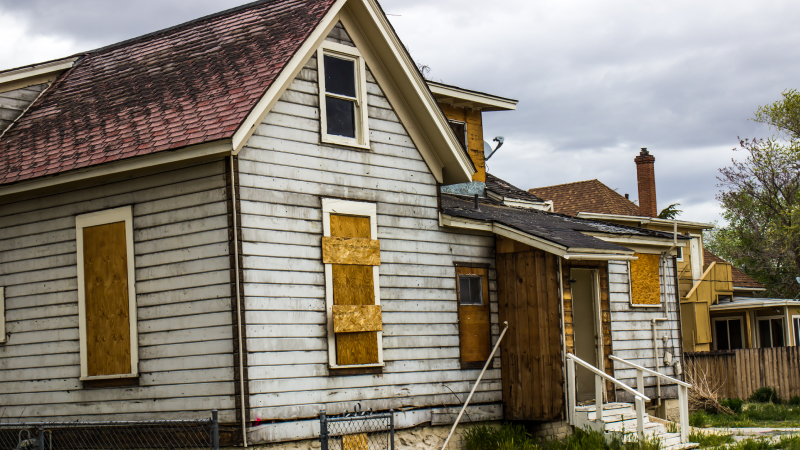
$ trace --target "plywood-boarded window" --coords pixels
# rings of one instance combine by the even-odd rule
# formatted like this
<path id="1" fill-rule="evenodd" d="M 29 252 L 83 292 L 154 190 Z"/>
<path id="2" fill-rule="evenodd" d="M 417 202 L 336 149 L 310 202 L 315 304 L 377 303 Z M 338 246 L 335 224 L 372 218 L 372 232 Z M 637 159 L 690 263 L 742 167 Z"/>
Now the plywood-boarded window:
<path id="1" fill-rule="evenodd" d="M 133 248 L 132 211 L 130 206 L 76 216 L 80 344 L 81 380 L 122 378 L 138 376 L 138 349 L 136 325 L 136 307 Z"/>
<path id="2" fill-rule="evenodd" d="M 328 321 L 329 364 L 331 368 L 371 367 L 383 365 L 382 342 L 382 312 L 380 304 L 379 285 L 380 246 L 377 236 L 376 209 L 375 204 L 334 199 L 323 199 L 323 224 L 322 255 L 325 266 Z"/>
<path id="3" fill-rule="evenodd" d="M 461 369 L 482 368 L 491 353 L 491 328 L 489 294 L 488 277 L 488 269 L 484 267 L 474 267 L 456 266 L 457 286 Z"/>
<path id="4" fill-rule="evenodd" d="M 661 306 L 661 301 L 660 258 L 660 255 L 654 254 L 650 254 L 634 253 L 637 259 L 630 262 L 630 284 L 631 304 L 634 306 Z"/>

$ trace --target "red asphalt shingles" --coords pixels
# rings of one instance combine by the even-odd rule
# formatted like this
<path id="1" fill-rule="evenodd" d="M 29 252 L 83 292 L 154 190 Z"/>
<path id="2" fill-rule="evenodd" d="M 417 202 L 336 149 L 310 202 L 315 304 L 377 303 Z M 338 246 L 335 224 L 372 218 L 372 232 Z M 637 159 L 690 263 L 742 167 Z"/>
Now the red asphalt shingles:
<path id="1" fill-rule="evenodd" d="M 7 184 L 124 159 L 232 137 L 235 131 L 331 6 L 335 0 L 268 0 L 251 4 L 87 53 L 46 91 L 0 140 L 0 185 Z"/>

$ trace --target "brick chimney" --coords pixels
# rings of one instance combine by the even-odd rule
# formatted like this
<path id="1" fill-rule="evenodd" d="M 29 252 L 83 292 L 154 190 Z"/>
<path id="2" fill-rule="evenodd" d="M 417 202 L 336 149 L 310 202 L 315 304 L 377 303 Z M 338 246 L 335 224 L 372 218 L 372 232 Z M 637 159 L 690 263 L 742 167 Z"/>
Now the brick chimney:
<path id="1" fill-rule="evenodd" d="M 650 155 L 647 148 L 642 148 L 640 154 L 634 158 L 637 168 L 637 174 L 639 207 L 640 215 L 650 217 L 656 217 L 658 214 L 656 196 L 656 191 L 654 171 L 654 164 L 655 160 L 654 156 Z"/>

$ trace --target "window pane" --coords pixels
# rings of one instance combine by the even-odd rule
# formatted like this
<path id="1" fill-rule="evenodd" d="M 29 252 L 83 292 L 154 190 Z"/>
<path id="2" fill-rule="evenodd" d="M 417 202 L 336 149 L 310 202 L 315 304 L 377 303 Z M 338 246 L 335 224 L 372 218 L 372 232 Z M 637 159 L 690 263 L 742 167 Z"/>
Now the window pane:
<path id="1" fill-rule="evenodd" d="M 742 349 L 743 347 L 741 320 L 728 320 L 728 325 L 730 341 L 730 349 Z"/>
<path id="2" fill-rule="evenodd" d="M 327 133 L 331 135 L 335 135 L 355 138 L 355 106 L 354 102 L 332 97 L 326 97 Z"/>
<path id="3" fill-rule="evenodd" d="M 459 140 L 462 147 L 465 151 L 467 149 L 466 136 L 466 125 L 463 123 L 455 121 L 449 121 L 450 126 Z"/>
<path id="4" fill-rule="evenodd" d="M 794 318 L 793 320 L 794 334 L 794 338 L 795 344 L 796 346 L 800 346 L 800 318 Z"/>
<path id="5" fill-rule="evenodd" d="M 729 350 L 730 348 L 728 332 L 727 321 L 716 321 L 716 334 L 717 350 Z"/>
<path id="6" fill-rule="evenodd" d="M 782 319 L 772 319 L 772 339 L 773 347 L 783 347 L 784 345 Z"/>
<path id="7" fill-rule="evenodd" d="M 763 348 L 768 348 L 772 346 L 771 341 L 771 337 L 770 324 L 769 320 L 761 320 L 758 322 L 759 330 L 759 334 L 760 346 Z"/>
<path id="8" fill-rule="evenodd" d="M 678 260 L 682 260 L 683 258 L 683 248 L 681 247 L 677 247 L 676 250 L 677 251 L 676 254 Z"/>
<path id="9" fill-rule="evenodd" d="M 459 286 L 460 304 L 465 305 L 482 305 L 482 278 L 478 276 L 459 276 Z"/>
<path id="10" fill-rule="evenodd" d="M 326 92 L 356 98 L 355 72 L 355 66 L 354 61 L 334 57 L 326 55 L 324 58 L 325 84 Z"/>

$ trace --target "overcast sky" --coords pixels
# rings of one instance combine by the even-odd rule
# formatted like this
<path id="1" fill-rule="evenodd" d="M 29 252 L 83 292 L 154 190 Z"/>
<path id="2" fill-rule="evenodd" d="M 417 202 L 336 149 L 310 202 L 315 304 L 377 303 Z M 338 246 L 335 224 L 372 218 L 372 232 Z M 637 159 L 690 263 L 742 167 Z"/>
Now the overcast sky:
<path id="1" fill-rule="evenodd" d="M 386 0 L 381 3 L 414 59 L 431 67 L 431 79 L 519 100 L 518 111 L 485 113 L 485 138 L 504 135 L 507 143 L 489 162 L 490 171 L 524 189 L 596 178 L 611 187 L 637 198 L 634 159 L 640 147 L 648 147 L 655 157 L 659 208 L 678 201 L 685 220 L 712 221 L 718 218 L 716 171 L 736 155 L 737 137 L 768 137 L 771 131 L 748 120 L 758 105 L 774 102 L 786 88 L 800 88 L 800 1 L 688 1 L 560 0 Z M 57 58 L 106 45 L 244 3 L 236 0 L 0 0 L 0 69 Z"/>

